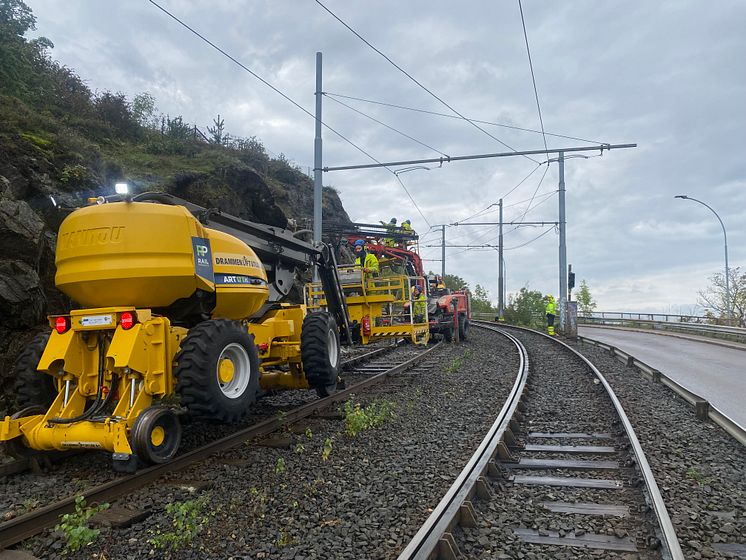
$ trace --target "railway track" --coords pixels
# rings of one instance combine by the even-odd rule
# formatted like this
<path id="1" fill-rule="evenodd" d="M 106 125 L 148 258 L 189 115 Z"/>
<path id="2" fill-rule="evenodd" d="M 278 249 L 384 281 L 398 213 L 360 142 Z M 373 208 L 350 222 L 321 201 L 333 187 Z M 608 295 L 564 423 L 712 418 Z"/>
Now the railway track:
<path id="1" fill-rule="evenodd" d="M 476 322 L 472 325 L 499 332 L 511 340 L 521 358 L 511 393 L 475 454 L 406 548 L 400 553 L 399 560 L 436 558 L 509 557 L 530 552 L 540 557 L 613 557 L 633 553 L 635 558 L 684 558 L 666 508 L 643 451 L 621 405 L 603 376 L 590 362 L 563 343 L 532 331 L 532 351 L 539 346 L 561 351 L 551 367 L 541 363 L 529 364 L 529 353 L 516 335 L 492 324 Z"/>
<path id="2" fill-rule="evenodd" d="M 134 474 L 117 478 L 54 502 L 0 524 L 0 550 L 16 544 L 34 536 L 57 523 L 60 515 L 74 510 L 76 496 L 83 496 L 87 503 L 97 503 L 110 502 L 155 482 L 164 475 L 182 470 L 215 454 L 229 449 L 249 440 L 266 436 L 286 426 L 318 413 L 360 391 L 381 383 L 388 377 L 422 368 L 428 369 L 427 361 L 441 344 L 435 344 L 424 349 L 414 346 L 384 347 L 351 358 L 342 363 L 346 378 L 352 381 L 346 388 L 328 397 L 315 400 L 291 409 L 204 445 L 177 456 L 172 462 L 143 469 Z"/>

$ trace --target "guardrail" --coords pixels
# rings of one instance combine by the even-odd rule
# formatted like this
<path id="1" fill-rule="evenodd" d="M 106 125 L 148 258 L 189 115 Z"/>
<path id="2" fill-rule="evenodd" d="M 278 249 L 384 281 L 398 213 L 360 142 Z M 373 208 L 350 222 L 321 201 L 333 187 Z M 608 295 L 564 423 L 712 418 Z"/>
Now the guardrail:
<path id="1" fill-rule="evenodd" d="M 684 333 L 732 341 L 733 342 L 746 343 L 746 328 L 734 327 L 696 323 L 660 321 L 642 319 L 578 316 L 578 325 L 589 325 L 612 326 Z"/>
<path id="2" fill-rule="evenodd" d="M 622 327 L 682 333 L 701 336 L 746 344 L 746 328 L 708 324 L 692 321 L 695 319 L 704 320 L 704 317 L 674 315 L 610 312 L 600 312 L 590 316 L 578 316 L 577 325 Z M 477 320 L 494 321 L 497 313 L 472 313 L 473 319 Z M 682 319 L 692 319 L 683 321 L 674 321 L 673 318 Z M 666 320 L 654 320 L 658 317 Z"/>

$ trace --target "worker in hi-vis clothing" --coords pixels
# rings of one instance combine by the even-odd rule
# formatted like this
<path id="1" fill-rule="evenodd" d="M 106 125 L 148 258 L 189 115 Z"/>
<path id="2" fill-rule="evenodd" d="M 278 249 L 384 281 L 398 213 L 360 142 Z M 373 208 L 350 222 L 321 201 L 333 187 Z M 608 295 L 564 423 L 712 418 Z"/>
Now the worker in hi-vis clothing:
<path id="1" fill-rule="evenodd" d="M 386 229 L 388 234 L 390 235 L 397 232 L 397 219 L 392 217 L 388 223 L 380 222 Z M 396 243 L 395 239 L 391 237 L 385 237 L 384 240 L 384 245 L 388 247 L 395 247 Z"/>
<path id="2" fill-rule="evenodd" d="M 556 306 L 555 301 L 552 295 L 548 295 L 546 299 L 547 299 L 546 307 L 547 331 L 550 336 L 555 336 L 554 326 L 554 322 L 556 314 Z"/>
<path id="3" fill-rule="evenodd" d="M 379 272 L 379 263 L 377 257 L 373 254 L 367 251 L 364 240 L 359 239 L 354 242 L 354 253 L 356 257 L 355 266 L 361 267 L 364 275 L 370 275 L 377 276 Z"/>
<path id="4" fill-rule="evenodd" d="M 413 323 L 424 323 L 427 309 L 427 301 L 421 286 L 415 285 L 412 290 L 413 310 Z"/>

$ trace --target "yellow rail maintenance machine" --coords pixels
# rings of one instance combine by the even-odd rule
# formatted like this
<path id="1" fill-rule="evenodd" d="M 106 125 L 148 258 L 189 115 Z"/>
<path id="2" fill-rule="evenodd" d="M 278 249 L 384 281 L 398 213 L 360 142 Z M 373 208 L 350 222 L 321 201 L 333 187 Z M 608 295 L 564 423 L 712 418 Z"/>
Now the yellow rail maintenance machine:
<path id="1" fill-rule="evenodd" d="M 335 391 L 340 367 L 340 332 L 345 343 L 351 342 L 347 310 L 332 251 L 326 245 L 316 246 L 297 239 L 290 232 L 206 209 L 164 193 L 145 193 L 137 196 L 101 197 L 95 203 L 72 212 L 61 224 L 56 245 L 56 286 L 83 307 L 64 315 L 49 317 L 51 332 L 42 333 L 25 347 L 16 364 L 16 394 L 22 410 L 0 422 L 0 438 L 12 454 L 85 448 L 111 451 L 115 469 L 131 473 L 141 464 L 161 463 L 172 459 L 181 443 L 180 413 L 206 420 L 227 423 L 239 421 L 248 413 L 260 389 L 311 388 L 323 396 Z M 294 285 L 296 270 L 317 266 L 327 310 L 309 313 L 305 305 L 281 303 Z"/>

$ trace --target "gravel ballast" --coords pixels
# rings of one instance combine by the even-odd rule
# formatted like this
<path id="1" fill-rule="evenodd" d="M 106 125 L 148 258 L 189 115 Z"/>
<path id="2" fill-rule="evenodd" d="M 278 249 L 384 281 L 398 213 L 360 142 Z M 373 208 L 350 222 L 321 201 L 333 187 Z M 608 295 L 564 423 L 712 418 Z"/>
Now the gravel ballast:
<path id="1" fill-rule="evenodd" d="M 388 407 L 394 413 L 380 425 L 350 436 L 340 415 L 316 417 L 293 426 L 283 435 L 291 440 L 288 448 L 272 448 L 251 444 L 243 445 L 139 492 L 116 505 L 152 510 L 150 517 L 126 529 L 104 528 L 97 542 L 70 557 L 83 558 L 275 558 L 395 558 L 418 529 L 451 484 L 489 428 L 511 388 L 518 364 L 515 350 L 505 338 L 473 328 L 469 341 L 436 350 L 426 365 L 358 394 L 354 401 L 364 407 L 371 404 Z M 193 499 L 200 494 L 207 500 L 197 523 L 202 530 L 192 543 L 171 553 L 148 542 L 160 531 L 170 531 L 172 519 L 165 511 L 167 504 Z M 51 558 L 62 557 L 62 538 L 52 531 L 25 543 L 36 556 Z M 208 481 L 211 485 L 200 492 L 169 484 L 176 481 Z"/>

